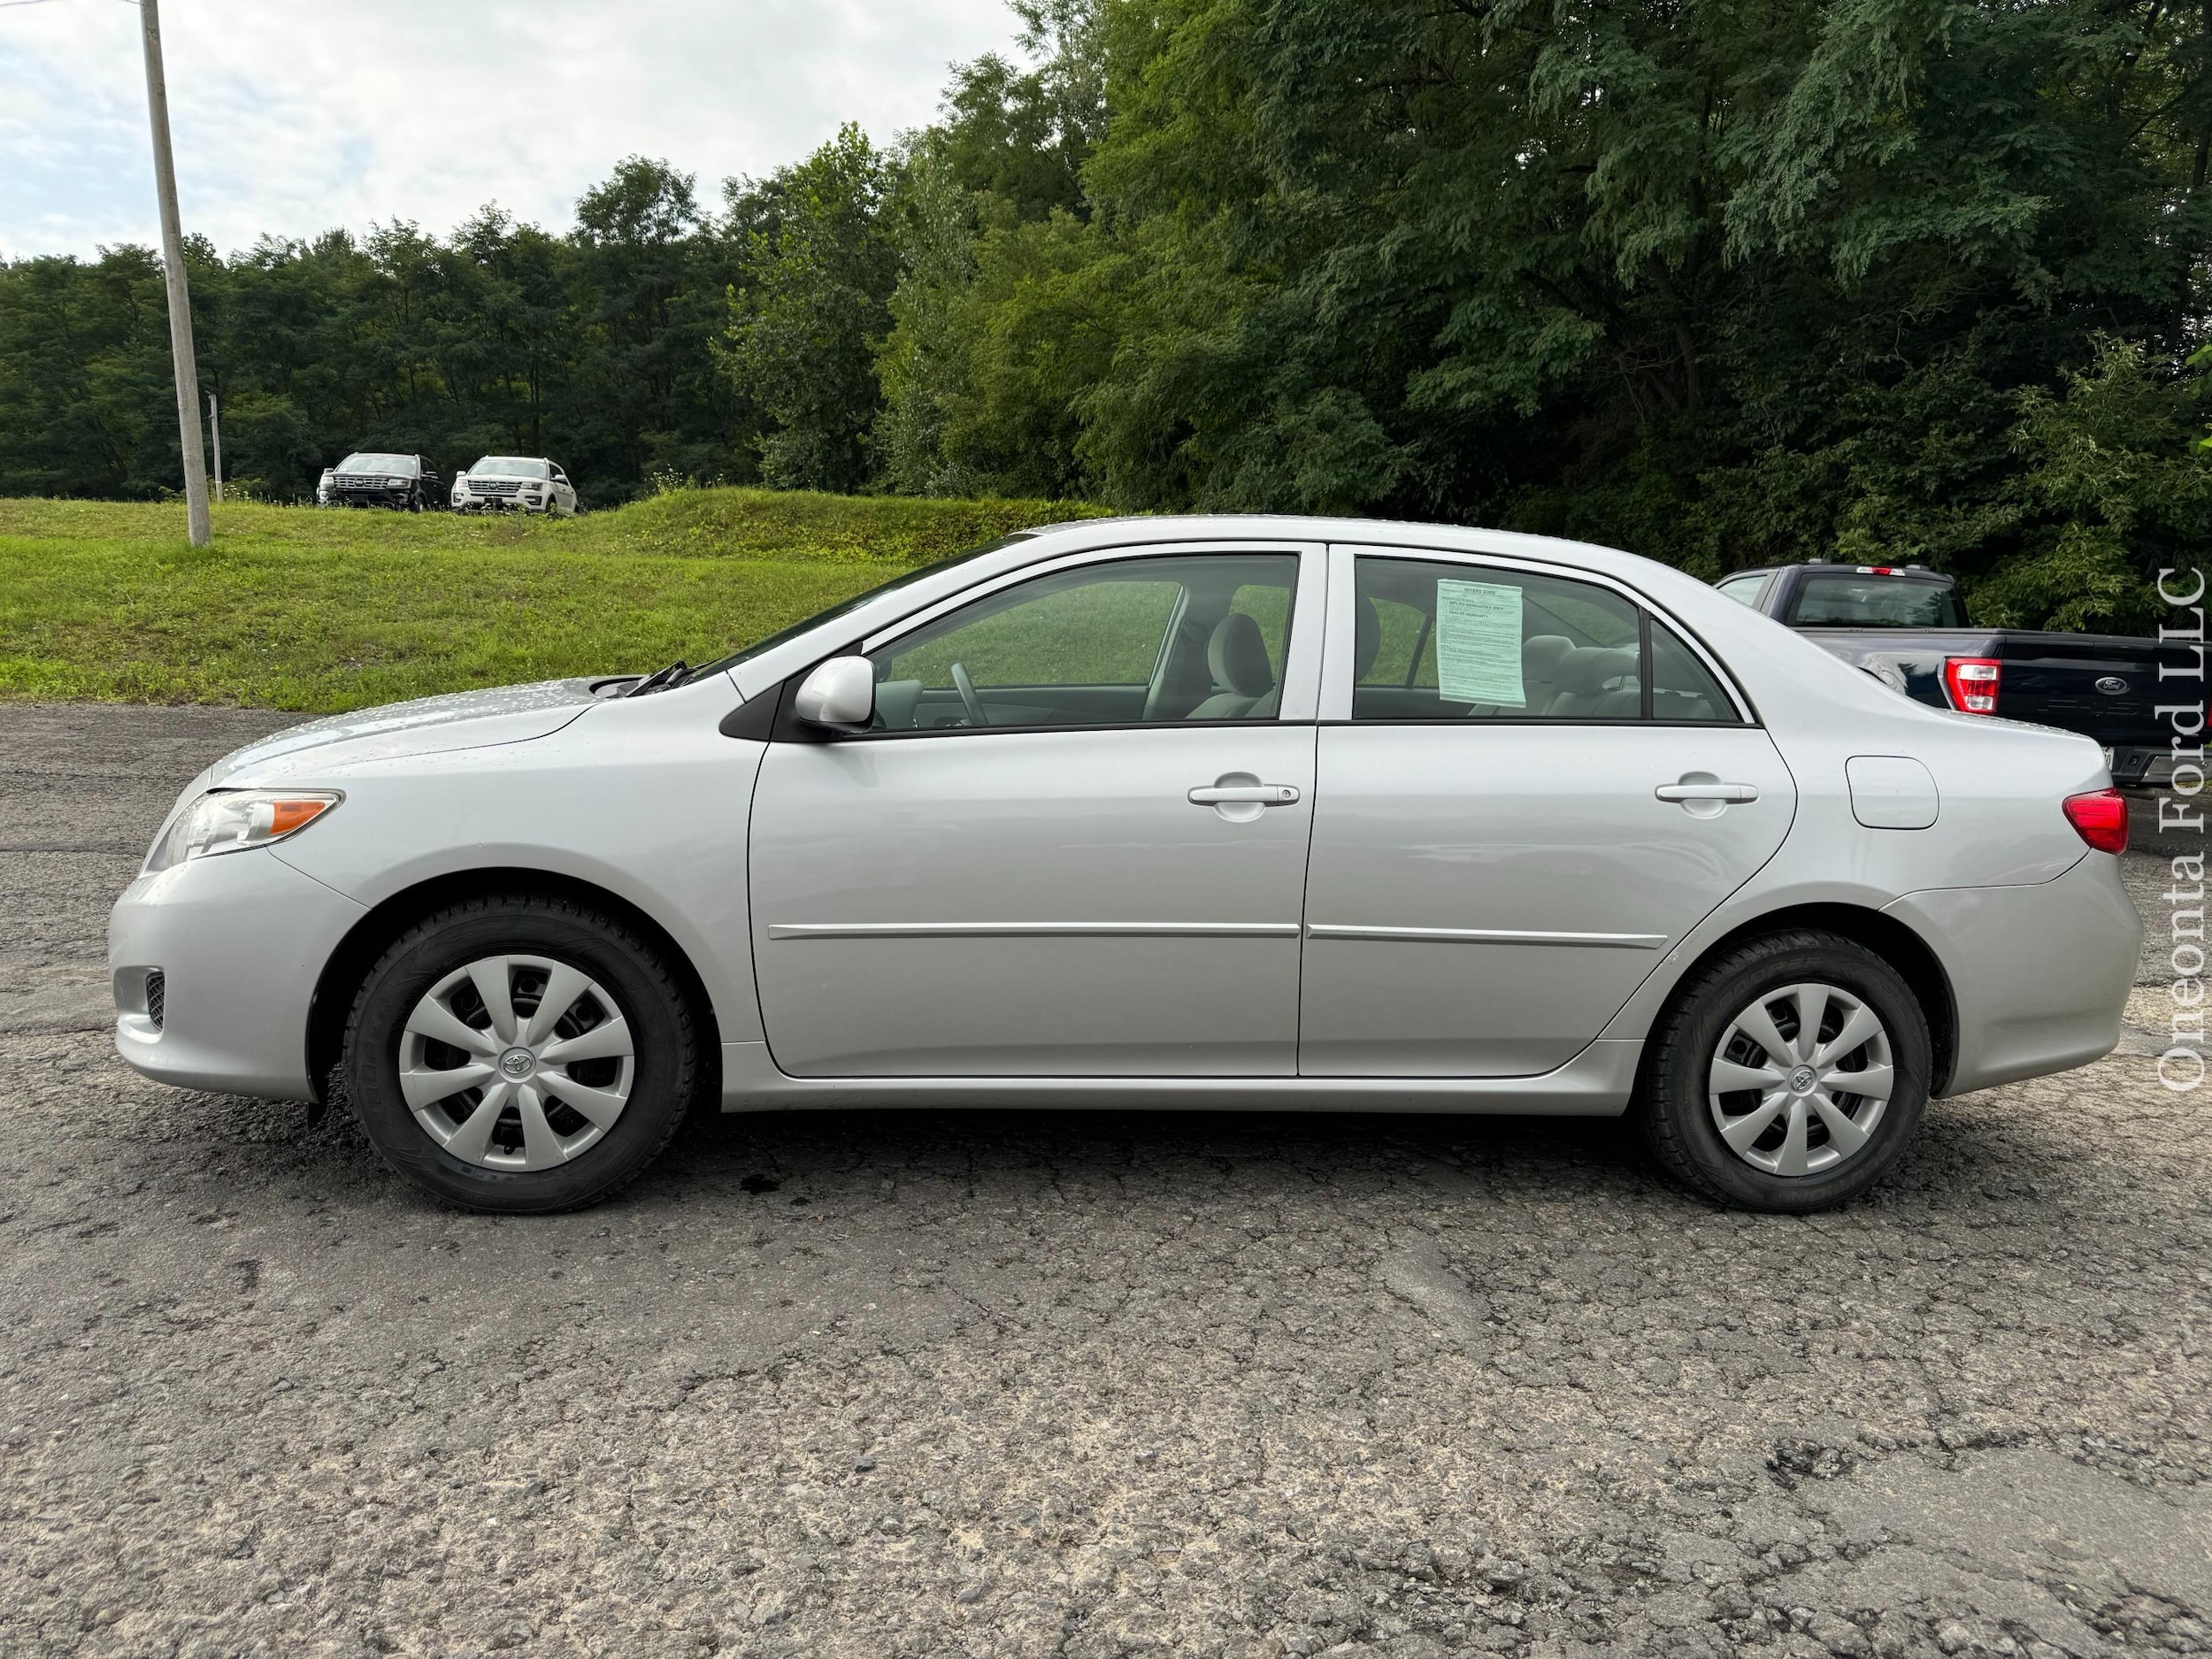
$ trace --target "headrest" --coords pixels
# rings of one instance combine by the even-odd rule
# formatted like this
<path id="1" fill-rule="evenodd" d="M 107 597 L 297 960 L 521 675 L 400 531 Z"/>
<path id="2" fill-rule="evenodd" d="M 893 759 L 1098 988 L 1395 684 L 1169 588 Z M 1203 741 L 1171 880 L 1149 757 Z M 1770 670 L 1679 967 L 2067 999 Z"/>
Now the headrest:
<path id="1" fill-rule="evenodd" d="M 1536 635 L 1525 640 L 1523 649 L 1524 672 L 1525 676 L 1548 681 L 1555 680 L 1559 663 L 1574 648 L 1571 640 L 1564 636 L 1552 635 Z"/>
<path id="2" fill-rule="evenodd" d="M 1610 680 L 1636 675 L 1639 654 L 1632 649 L 1591 648 L 1572 648 L 1563 656 L 1555 674 L 1561 690 L 1572 695 L 1587 695 L 1596 694 Z"/>
<path id="3" fill-rule="evenodd" d="M 1354 683 L 1363 681 L 1379 656 L 1382 642 L 1382 630 L 1379 613 L 1371 596 L 1363 595 L 1358 597 L 1356 606 L 1356 642 Z"/>
<path id="4" fill-rule="evenodd" d="M 1257 698 L 1272 689 L 1276 680 L 1258 622 L 1247 613 L 1233 612 L 1224 617 L 1212 632 L 1208 647 L 1208 664 L 1215 683 L 1240 695 Z"/>

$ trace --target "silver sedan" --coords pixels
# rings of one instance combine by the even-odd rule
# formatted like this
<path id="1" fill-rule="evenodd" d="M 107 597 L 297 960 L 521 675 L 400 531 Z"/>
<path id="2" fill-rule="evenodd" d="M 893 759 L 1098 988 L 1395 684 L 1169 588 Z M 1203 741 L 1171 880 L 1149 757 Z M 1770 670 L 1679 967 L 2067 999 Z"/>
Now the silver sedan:
<path id="1" fill-rule="evenodd" d="M 2083 1064 L 2113 1047 L 2141 931 L 2117 874 L 2127 814 L 2089 740 L 1923 708 L 1677 571 L 1608 549 L 1480 530 L 1314 519 L 1204 517 L 1088 522 L 1031 532 L 918 572 L 705 667 L 435 698 L 301 726 L 230 756 L 188 787 L 112 916 L 111 940 L 120 1053 L 153 1079 L 281 1100 L 343 1095 L 396 1170 L 442 1201 L 485 1211 L 553 1211 L 600 1199 L 646 1167 L 695 1097 L 736 1110 L 915 1103 L 1631 1115 L 1664 1168 L 1709 1196 L 1768 1210 L 1817 1210 L 1860 1194 L 1901 1155 L 1930 1099 Z"/>

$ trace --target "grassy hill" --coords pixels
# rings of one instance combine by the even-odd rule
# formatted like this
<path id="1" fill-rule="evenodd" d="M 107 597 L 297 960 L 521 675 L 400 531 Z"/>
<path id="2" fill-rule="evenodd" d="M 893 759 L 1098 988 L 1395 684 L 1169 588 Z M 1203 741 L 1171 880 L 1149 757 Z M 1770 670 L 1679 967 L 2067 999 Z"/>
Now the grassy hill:
<path id="1" fill-rule="evenodd" d="M 0 499 L 0 697 L 226 703 L 326 712 L 472 687 L 643 668 L 718 656 L 905 570 L 1021 527 L 1095 513 L 1081 503 L 862 498 L 717 488 L 686 491 L 570 520 L 548 522 L 227 504 L 215 510 L 215 545 L 196 553 L 184 544 L 182 505 Z"/>

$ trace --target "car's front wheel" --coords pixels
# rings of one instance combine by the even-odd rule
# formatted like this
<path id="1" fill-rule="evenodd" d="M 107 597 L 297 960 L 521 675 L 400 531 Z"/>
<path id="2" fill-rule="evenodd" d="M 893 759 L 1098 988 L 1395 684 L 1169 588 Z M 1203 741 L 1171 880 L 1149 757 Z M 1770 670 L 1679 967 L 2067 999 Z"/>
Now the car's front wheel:
<path id="1" fill-rule="evenodd" d="M 1908 983 L 1887 961 L 1851 939 L 1819 931 L 1792 931 L 1748 941 L 1701 971 L 1678 997 L 1655 1047 L 1638 1104 L 1647 1141 L 1660 1163 L 1684 1183 L 1715 1198 L 1763 1211 L 1804 1213 L 1832 1208 L 1863 1194 L 1896 1162 L 1924 1114 L 1931 1079 L 1932 1042 L 1926 1017 Z"/>
<path id="2" fill-rule="evenodd" d="M 363 1127 L 394 1169 L 431 1195 L 465 1209 L 499 1213 L 542 1213 L 577 1208 L 604 1198 L 642 1171 L 672 1136 L 695 1088 L 699 1060 L 694 1019 L 676 978 L 653 945 L 616 919 L 562 899 L 521 894 L 462 902 L 426 918 L 392 943 L 365 977 L 351 1012 L 344 1064 L 348 1096 Z"/>

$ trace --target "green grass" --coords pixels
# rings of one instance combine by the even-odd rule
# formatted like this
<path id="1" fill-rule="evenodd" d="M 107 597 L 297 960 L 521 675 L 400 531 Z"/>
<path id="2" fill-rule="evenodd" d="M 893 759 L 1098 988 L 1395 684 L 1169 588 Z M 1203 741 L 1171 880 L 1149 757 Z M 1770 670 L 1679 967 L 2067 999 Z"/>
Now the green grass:
<path id="1" fill-rule="evenodd" d="M 232 704 L 328 713 L 434 693 L 567 675 L 630 671 L 718 656 L 911 567 L 1018 528 L 1095 511 L 1069 503 L 859 498 L 739 490 L 695 490 L 557 523 L 227 504 L 216 509 L 214 546 L 196 553 L 184 545 L 181 505 L 0 499 L 0 697 Z"/>

